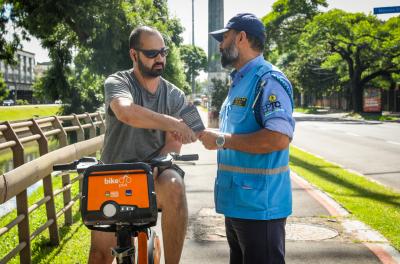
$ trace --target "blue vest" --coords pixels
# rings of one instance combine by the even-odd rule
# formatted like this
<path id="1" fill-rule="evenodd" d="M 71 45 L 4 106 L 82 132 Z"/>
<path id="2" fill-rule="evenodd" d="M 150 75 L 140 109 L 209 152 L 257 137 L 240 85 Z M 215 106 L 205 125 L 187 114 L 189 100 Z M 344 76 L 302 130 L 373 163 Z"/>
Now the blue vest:
<path id="1" fill-rule="evenodd" d="M 283 218 L 289 216 L 292 212 L 292 198 L 289 165 L 289 153 L 288 149 L 265 154 L 254 154 L 228 149 L 220 149 L 218 153 L 218 170 L 215 185 L 215 197 L 216 211 L 228 217 L 263 220 Z M 235 87 L 231 88 L 221 108 L 220 115 L 220 132 L 236 134 L 246 134 L 260 130 L 260 125 L 256 122 L 253 106 L 256 95 L 256 87 L 260 77 L 269 72 L 284 76 L 269 63 L 265 62 L 262 66 L 253 67 L 238 83 Z M 245 106 L 237 102 L 244 101 L 236 98 L 247 98 Z"/>

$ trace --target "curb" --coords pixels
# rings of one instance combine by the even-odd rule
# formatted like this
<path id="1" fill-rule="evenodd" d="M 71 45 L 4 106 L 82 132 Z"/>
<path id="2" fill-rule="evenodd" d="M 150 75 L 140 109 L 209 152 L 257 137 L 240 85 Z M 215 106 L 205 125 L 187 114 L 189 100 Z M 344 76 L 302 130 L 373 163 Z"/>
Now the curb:
<path id="1" fill-rule="evenodd" d="M 365 224 L 357 220 L 345 219 L 342 224 L 345 230 L 353 235 L 359 240 L 384 264 L 400 264 L 400 253 L 388 243 L 388 241 L 378 232 L 372 229 Z M 320 190 L 304 179 L 299 176 L 295 172 L 291 171 L 291 178 L 312 197 L 325 208 L 333 216 L 340 216 L 345 217 L 351 214 L 326 193 Z"/>

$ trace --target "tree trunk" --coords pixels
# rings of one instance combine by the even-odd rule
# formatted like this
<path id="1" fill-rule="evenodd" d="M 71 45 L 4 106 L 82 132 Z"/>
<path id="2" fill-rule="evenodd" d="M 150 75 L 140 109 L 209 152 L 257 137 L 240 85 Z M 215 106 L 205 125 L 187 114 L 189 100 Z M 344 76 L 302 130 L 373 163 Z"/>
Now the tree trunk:
<path id="1" fill-rule="evenodd" d="M 361 113 L 363 109 L 362 105 L 363 101 L 362 94 L 362 88 L 359 83 L 358 83 L 356 87 L 354 89 L 353 96 L 353 100 L 354 112 Z"/>
<path id="2" fill-rule="evenodd" d="M 354 66 L 353 70 L 351 71 L 350 72 L 352 96 L 353 110 L 354 112 L 358 113 L 362 112 L 362 104 L 363 100 L 362 95 L 363 86 L 361 82 L 361 78 L 362 70 L 360 69 L 359 58 L 360 57 L 356 57 L 355 61 L 357 62 Z"/>

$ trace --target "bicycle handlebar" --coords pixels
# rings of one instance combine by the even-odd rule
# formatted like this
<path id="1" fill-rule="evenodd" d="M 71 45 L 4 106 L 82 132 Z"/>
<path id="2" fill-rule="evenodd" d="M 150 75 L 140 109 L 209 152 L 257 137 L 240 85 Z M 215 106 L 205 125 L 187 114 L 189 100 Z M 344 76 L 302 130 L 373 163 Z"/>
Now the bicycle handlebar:
<path id="1" fill-rule="evenodd" d="M 91 166 L 94 165 L 98 164 L 100 162 L 94 157 L 82 157 L 81 159 L 73 161 L 74 162 L 63 164 L 57 164 L 53 165 L 53 170 L 56 171 L 79 170 L 78 171 L 78 172 L 82 171 Z"/>
<path id="2" fill-rule="evenodd" d="M 169 154 L 172 156 L 174 160 L 179 161 L 192 161 L 197 160 L 199 159 L 199 155 L 197 154 L 189 154 L 181 155 L 173 153 Z"/>
<path id="3" fill-rule="evenodd" d="M 154 158 L 150 161 L 144 163 L 148 163 L 152 167 L 170 167 L 173 160 L 178 161 L 191 161 L 198 160 L 199 158 L 198 154 L 190 154 L 180 155 L 176 153 L 170 153 L 165 156 L 161 156 Z M 53 165 L 53 171 L 57 171 L 78 170 L 78 172 L 83 171 L 90 166 L 98 164 L 100 162 L 96 158 L 92 157 L 82 157 L 81 159 L 73 161 L 74 162 L 63 164 L 57 164 Z M 130 163 L 132 162 L 127 162 Z"/>
<path id="4" fill-rule="evenodd" d="M 53 165 L 53 170 L 56 171 L 63 171 L 72 170 L 76 170 L 76 166 L 78 162 L 79 161 L 72 161 L 74 162 L 63 164 L 57 164 Z"/>

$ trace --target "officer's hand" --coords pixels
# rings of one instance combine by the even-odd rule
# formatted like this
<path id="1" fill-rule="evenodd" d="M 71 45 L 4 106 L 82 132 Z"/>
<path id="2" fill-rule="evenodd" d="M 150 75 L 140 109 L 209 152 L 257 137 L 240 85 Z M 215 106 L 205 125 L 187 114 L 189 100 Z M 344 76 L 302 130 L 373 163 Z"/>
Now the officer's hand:
<path id="1" fill-rule="evenodd" d="M 214 150 L 218 149 L 217 145 L 216 144 L 216 138 L 217 138 L 219 134 L 215 131 L 211 130 L 205 130 L 199 134 L 199 139 L 202 143 L 206 149 L 210 150 Z"/>

